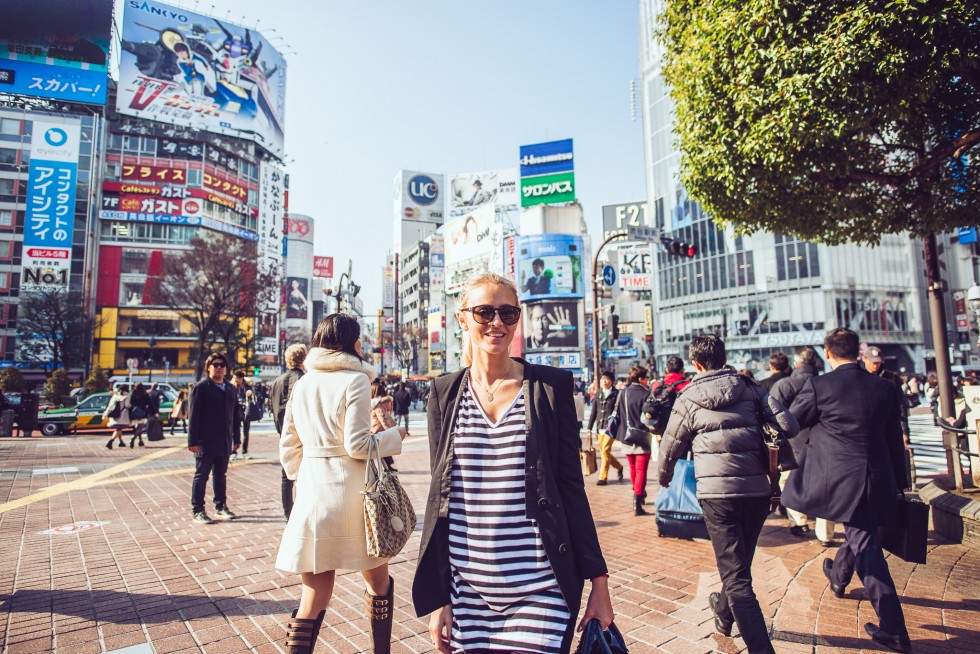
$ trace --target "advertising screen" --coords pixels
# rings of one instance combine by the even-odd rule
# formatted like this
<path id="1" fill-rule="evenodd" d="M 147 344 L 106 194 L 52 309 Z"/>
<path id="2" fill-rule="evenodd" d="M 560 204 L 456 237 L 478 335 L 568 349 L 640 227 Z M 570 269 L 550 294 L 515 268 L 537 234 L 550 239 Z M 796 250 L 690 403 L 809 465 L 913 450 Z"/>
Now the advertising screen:
<path id="1" fill-rule="evenodd" d="M 486 204 L 492 204 L 496 207 L 518 207 L 520 203 L 519 185 L 516 168 L 503 169 L 460 174 L 450 177 L 449 216 L 459 216 Z"/>
<path id="2" fill-rule="evenodd" d="M 503 226 L 495 221 L 495 211 L 493 205 L 487 205 L 452 221 L 446 225 L 444 241 L 445 289 L 447 293 L 452 294 L 459 292 L 469 279 L 480 272 L 502 272 L 502 262 Z"/>
<path id="3" fill-rule="evenodd" d="M 188 10 L 149 0 L 129 0 L 124 7 L 117 110 L 122 114 L 251 139 L 272 153 L 281 157 L 283 150 L 286 62 L 260 33 Z"/>
<path id="4" fill-rule="evenodd" d="M 106 100 L 108 57 L 113 4 L 112 0 L 5 0 L 0 6 L 0 92 L 81 103 L 104 104 Z"/>
<path id="5" fill-rule="evenodd" d="M 305 320 L 308 316 L 309 306 L 308 279 L 300 277 L 287 277 L 286 302 L 286 317 L 289 319 L 300 319 Z"/>
<path id="6" fill-rule="evenodd" d="M 519 237 L 517 245 L 517 274 L 521 301 L 562 297 L 577 298 L 584 297 L 584 281 L 582 264 L 583 240 L 579 236 L 545 234 Z"/>
<path id="7" fill-rule="evenodd" d="M 557 348 L 580 348 L 580 333 L 581 317 L 579 313 L 580 302 L 574 301 L 561 301 L 559 302 L 540 302 L 523 306 L 524 323 L 525 351 L 532 351 Z"/>

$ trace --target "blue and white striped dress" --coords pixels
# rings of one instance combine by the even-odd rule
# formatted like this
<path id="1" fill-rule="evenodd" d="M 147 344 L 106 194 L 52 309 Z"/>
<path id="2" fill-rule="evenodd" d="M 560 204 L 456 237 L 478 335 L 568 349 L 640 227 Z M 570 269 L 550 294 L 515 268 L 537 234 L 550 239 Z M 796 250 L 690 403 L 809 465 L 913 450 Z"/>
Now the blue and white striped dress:
<path id="1" fill-rule="evenodd" d="M 453 615 L 452 634 L 453 651 L 471 654 L 488 651 L 527 652 L 546 654 L 558 652 L 571 617 L 543 545 L 537 522 L 526 517 L 525 498 L 525 459 L 526 437 L 524 389 L 520 391 L 511 406 L 496 424 L 491 423 L 467 385 L 461 398 L 454 433 L 454 454 L 449 501 L 449 550 Z"/>

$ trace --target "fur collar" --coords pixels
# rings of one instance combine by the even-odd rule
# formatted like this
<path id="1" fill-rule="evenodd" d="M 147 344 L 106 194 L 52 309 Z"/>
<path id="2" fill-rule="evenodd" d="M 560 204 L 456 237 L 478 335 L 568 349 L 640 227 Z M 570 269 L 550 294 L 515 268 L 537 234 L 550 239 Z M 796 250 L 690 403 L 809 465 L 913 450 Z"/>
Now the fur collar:
<path id="1" fill-rule="evenodd" d="M 319 348 L 311 348 L 304 362 L 304 366 L 307 372 L 323 372 L 342 371 L 363 372 L 370 380 L 378 376 L 375 369 L 360 359 L 344 352 Z"/>

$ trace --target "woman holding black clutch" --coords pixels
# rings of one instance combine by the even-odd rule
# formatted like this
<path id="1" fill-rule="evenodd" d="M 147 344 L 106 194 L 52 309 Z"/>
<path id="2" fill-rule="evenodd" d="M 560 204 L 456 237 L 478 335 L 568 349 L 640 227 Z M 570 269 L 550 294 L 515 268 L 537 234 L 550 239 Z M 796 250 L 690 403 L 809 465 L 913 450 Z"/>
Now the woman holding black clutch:
<path id="1" fill-rule="evenodd" d="M 479 651 L 565 653 L 570 650 L 585 580 L 591 579 L 591 591 L 579 628 L 596 617 L 605 629 L 613 620 L 607 573 L 584 488 L 578 456 L 579 436 L 572 397 L 573 379 L 569 372 L 510 358 L 510 348 L 521 313 L 515 284 L 501 275 L 485 273 L 468 282 L 456 314 L 463 331 L 463 369 L 433 381 L 428 407 L 432 476 L 413 591 L 414 607 L 419 615 L 430 614 L 429 632 L 437 652 Z"/>

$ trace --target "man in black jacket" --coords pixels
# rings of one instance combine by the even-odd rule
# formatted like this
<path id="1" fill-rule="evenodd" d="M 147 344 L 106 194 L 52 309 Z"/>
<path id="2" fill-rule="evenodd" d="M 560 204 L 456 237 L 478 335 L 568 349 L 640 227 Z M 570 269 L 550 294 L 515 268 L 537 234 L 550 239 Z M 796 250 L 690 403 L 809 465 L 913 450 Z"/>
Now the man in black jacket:
<path id="1" fill-rule="evenodd" d="M 393 396 L 393 413 L 395 414 L 397 423 L 400 425 L 404 417 L 404 426 L 407 432 L 409 429 L 409 410 L 411 402 L 411 396 L 407 389 L 404 382 L 400 382 Z"/>
<path id="2" fill-rule="evenodd" d="M 770 395 L 785 407 L 789 407 L 802 389 L 807 380 L 818 375 L 823 365 L 815 350 L 809 347 L 805 347 L 794 355 L 794 368 L 790 376 L 782 379 L 775 383 L 770 390 Z M 790 533 L 804 538 L 810 530 L 807 522 L 808 516 L 787 508 L 786 515 L 790 522 Z M 816 517 L 816 536 L 825 547 L 830 546 L 835 531 L 835 523 L 822 518 Z M 805 456 L 809 435 L 809 429 L 801 429 L 800 433 L 790 441 L 797 462 L 801 462 Z M 780 485 L 782 489 L 794 471 L 783 471 L 780 476 Z"/>
<path id="3" fill-rule="evenodd" d="M 771 392 L 772 387 L 779 381 L 790 376 L 791 372 L 787 355 L 780 350 L 771 354 L 769 361 L 770 375 L 759 383 L 767 392 Z"/>
<path id="4" fill-rule="evenodd" d="M 226 477 L 230 456 L 238 447 L 235 431 L 236 425 L 237 397 L 233 386 L 224 381 L 228 366 L 227 359 L 221 353 L 212 353 L 204 365 L 208 377 L 191 387 L 189 402 L 188 449 L 195 454 L 196 468 L 192 486 L 192 506 L 194 523 L 209 524 L 213 522 L 205 512 L 205 494 L 208 477 L 212 477 L 216 518 L 230 520 L 236 517 L 227 507 L 226 486 Z"/>
<path id="5" fill-rule="evenodd" d="M 841 598 L 856 569 L 880 622 L 878 626 L 868 622 L 864 628 L 873 640 L 896 651 L 907 652 L 912 650 L 902 609 L 876 530 L 896 518 L 898 490 L 906 488 L 904 448 L 900 423 L 900 399 L 891 383 L 865 371 L 858 365 L 859 339 L 854 331 L 838 328 L 829 332 L 824 340 L 825 358 L 834 371 L 807 380 L 790 409 L 802 427 L 810 428 L 808 450 L 800 469 L 790 478 L 783 495 L 783 505 L 811 515 L 819 515 L 844 524 L 845 539 L 834 560 L 825 559 L 823 569 L 834 595 Z"/>
<path id="6" fill-rule="evenodd" d="M 287 371 L 275 380 L 272 384 L 270 392 L 270 404 L 276 429 L 281 437 L 287 404 L 292 390 L 295 384 L 304 374 L 303 363 L 307 354 L 307 347 L 302 344 L 293 344 L 286 349 L 285 356 Z M 281 485 L 281 495 L 285 518 L 289 518 L 293 504 L 293 481 L 288 478 L 283 467 Z"/>
<path id="7" fill-rule="evenodd" d="M 612 453 L 612 447 L 615 439 L 607 433 L 607 420 L 615 409 L 618 398 L 618 391 L 615 387 L 615 379 L 613 373 L 607 370 L 602 372 L 600 379 L 600 387 L 594 398 L 588 428 L 589 436 L 593 434 L 597 422 L 598 424 L 597 434 L 601 458 L 598 485 L 607 485 L 607 478 L 610 465 L 617 471 L 619 480 L 624 478 L 623 466 Z"/>

